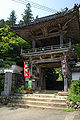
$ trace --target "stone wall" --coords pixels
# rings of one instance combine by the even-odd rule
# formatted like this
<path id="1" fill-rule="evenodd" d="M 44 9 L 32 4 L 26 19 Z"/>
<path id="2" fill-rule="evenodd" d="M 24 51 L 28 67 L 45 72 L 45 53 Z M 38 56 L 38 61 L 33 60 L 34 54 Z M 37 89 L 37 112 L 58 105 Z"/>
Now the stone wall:
<path id="1" fill-rule="evenodd" d="M 13 73 L 12 76 L 12 90 L 14 90 L 20 87 L 20 86 L 25 84 L 25 80 L 23 74 Z M 0 81 L 4 81 L 3 82 L 5 81 L 5 77 L 2 79 L 0 79 Z M 2 75 L 4 76 L 6 75 L 4 74 L 0 74 L 2 77 Z M 4 84 L 3 87 L 4 89 Z"/>
<path id="2" fill-rule="evenodd" d="M 12 88 L 13 90 L 18 89 L 21 85 L 25 85 L 25 80 L 23 74 L 19 74 L 13 73 L 12 78 Z"/>

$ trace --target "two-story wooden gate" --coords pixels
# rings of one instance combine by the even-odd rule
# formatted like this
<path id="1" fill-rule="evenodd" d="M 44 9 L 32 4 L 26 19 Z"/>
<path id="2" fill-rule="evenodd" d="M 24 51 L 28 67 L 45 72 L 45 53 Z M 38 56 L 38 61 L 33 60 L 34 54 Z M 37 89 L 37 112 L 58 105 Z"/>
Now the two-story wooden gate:
<path id="1" fill-rule="evenodd" d="M 29 58 L 29 63 L 31 64 L 30 73 L 32 78 L 35 79 L 35 89 L 39 90 L 46 89 L 46 84 L 45 77 L 44 68 L 56 68 L 61 67 L 61 59 L 62 57 L 66 57 L 66 67 L 67 65 L 66 74 L 66 78 L 64 78 L 64 86 L 65 90 L 67 90 L 69 86 L 71 81 L 71 73 L 70 69 L 75 62 L 75 56 L 74 51 L 72 47 L 72 44 L 80 43 L 80 36 L 79 17 L 79 8 L 78 6 L 74 6 L 74 8 L 70 10 L 65 10 L 64 12 L 56 13 L 56 14 L 41 18 L 39 18 L 36 20 L 25 25 L 20 26 L 16 26 L 12 28 L 17 34 L 26 40 L 32 45 L 32 48 L 28 50 L 29 49 L 23 50 L 25 49 L 21 49 L 21 56 L 25 58 L 25 60 L 28 60 Z M 68 87 L 67 86 L 68 84 Z"/>

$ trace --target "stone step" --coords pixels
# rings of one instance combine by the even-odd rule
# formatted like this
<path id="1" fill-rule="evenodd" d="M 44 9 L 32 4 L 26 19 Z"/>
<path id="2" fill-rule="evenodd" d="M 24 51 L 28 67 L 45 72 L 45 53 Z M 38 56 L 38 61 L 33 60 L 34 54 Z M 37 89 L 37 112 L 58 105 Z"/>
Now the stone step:
<path id="1" fill-rule="evenodd" d="M 53 94 L 31 94 L 19 95 L 19 94 L 15 96 L 11 96 L 10 99 L 10 103 L 13 104 L 25 107 L 34 107 L 47 108 L 51 108 L 55 109 L 53 108 L 60 109 L 67 108 L 67 106 L 65 102 L 65 101 L 67 97 L 68 96 L 58 96 L 57 94 L 57 96 Z"/>
<path id="2" fill-rule="evenodd" d="M 41 101 L 54 102 L 58 102 L 65 103 L 65 99 L 53 98 L 40 97 L 16 97 L 16 96 L 13 98 L 11 99 L 16 101 L 16 100 L 20 101 L 18 100 L 23 100 L 28 101 L 26 100 L 37 101 Z"/>
<path id="3" fill-rule="evenodd" d="M 68 97 L 66 96 L 60 96 L 53 94 L 24 94 L 26 95 L 22 94 L 23 95 L 18 94 L 16 95 L 20 95 L 22 97 L 42 97 L 51 98 L 49 97 L 53 98 L 66 99 Z"/>
<path id="4" fill-rule="evenodd" d="M 36 105 L 28 103 L 27 104 L 15 103 L 10 103 L 7 105 L 12 104 L 10 105 L 14 104 L 12 105 L 16 106 L 20 107 L 18 106 L 23 107 L 28 108 L 26 107 L 39 108 L 50 109 L 54 109 L 61 110 L 65 108 L 66 110 L 67 106 L 63 107 L 58 106 L 54 107 L 56 106 L 50 106 L 46 105 L 48 106 L 44 105 Z"/>
<path id="5" fill-rule="evenodd" d="M 12 103 L 16 104 L 15 103 L 27 105 L 25 104 L 37 105 L 39 105 L 42 106 L 40 105 L 45 106 L 58 107 L 66 107 L 66 103 L 57 102 L 53 102 L 41 101 L 37 101 L 25 100 L 15 100 L 10 102 Z"/>
<path id="6" fill-rule="evenodd" d="M 44 101 L 46 102 L 42 101 L 29 101 L 29 100 L 26 102 L 27 104 L 38 105 L 50 106 L 55 107 L 65 107 L 66 105 L 66 103 L 61 103 L 57 102 L 59 103 L 53 102 L 48 102 Z"/>
<path id="7" fill-rule="evenodd" d="M 62 108 L 64 107 L 61 107 L 49 106 L 44 105 L 46 106 L 43 105 L 39 105 L 27 104 L 28 107 L 40 108 L 49 109 L 54 109 L 61 110 L 65 108 L 66 110 L 67 107 Z"/>

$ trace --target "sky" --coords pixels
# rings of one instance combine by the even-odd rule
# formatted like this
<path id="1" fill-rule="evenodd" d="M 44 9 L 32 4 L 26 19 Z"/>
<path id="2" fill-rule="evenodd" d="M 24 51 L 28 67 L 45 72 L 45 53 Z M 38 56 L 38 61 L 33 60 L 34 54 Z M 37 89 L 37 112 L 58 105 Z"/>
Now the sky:
<path id="1" fill-rule="evenodd" d="M 12 10 L 15 10 L 17 18 L 17 22 L 18 21 L 22 19 L 22 15 L 20 15 L 24 13 L 24 9 L 26 8 L 26 5 L 18 3 L 12 0 L 0 0 L 0 21 L 2 19 L 7 20 L 9 17 Z M 58 11 L 62 10 L 60 9 L 63 8 L 68 7 L 70 9 L 71 7 L 72 9 L 75 3 L 80 3 L 80 0 L 30 0 L 28 1 L 33 1 L 31 2 L 37 3 L 44 6 L 54 9 Z M 52 13 L 37 9 L 38 8 L 31 7 L 32 13 L 34 17 L 35 18 L 38 14 L 39 18 L 45 16 L 53 14 Z"/>

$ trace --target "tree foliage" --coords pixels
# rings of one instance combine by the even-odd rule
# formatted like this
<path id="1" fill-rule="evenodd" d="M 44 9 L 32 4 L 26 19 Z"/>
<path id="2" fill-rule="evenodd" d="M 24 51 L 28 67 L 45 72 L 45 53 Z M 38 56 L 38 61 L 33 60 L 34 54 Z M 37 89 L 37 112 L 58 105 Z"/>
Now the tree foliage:
<path id="1" fill-rule="evenodd" d="M 5 22 L 4 19 L 1 19 L 0 22 L 0 27 L 4 27 L 5 26 Z"/>
<path id="2" fill-rule="evenodd" d="M 72 84 L 71 85 L 69 92 L 68 100 L 70 101 L 74 101 L 72 102 L 77 103 L 80 99 L 80 79 L 76 81 Z"/>
<path id="3" fill-rule="evenodd" d="M 80 44 L 73 44 L 73 46 L 75 53 L 77 56 L 77 61 L 80 62 Z"/>
<path id="4" fill-rule="evenodd" d="M 14 33 L 11 31 L 10 27 L 6 25 L 6 27 L 2 28 L 0 28 L 0 67 L 8 67 L 13 64 L 16 64 L 21 65 L 22 62 L 23 64 L 22 59 L 20 55 L 21 47 L 27 48 L 31 47 L 30 46 L 26 41 L 19 37 Z"/>
<path id="5" fill-rule="evenodd" d="M 14 10 L 10 13 L 9 22 L 10 26 L 14 26 L 16 22 L 16 18 L 17 20 L 16 15 Z"/>
<path id="6" fill-rule="evenodd" d="M 24 22 L 24 24 L 28 24 L 29 22 L 33 20 L 33 17 L 30 4 L 29 2 L 26 6 L 26 9 L 24 10 L 24 14 L 22 14 L 22 18 Z"/>
<path id="7" fill-rule="evenodd" d="M 15 25 L 16 24 L 16 20 L 17 20 L 15 11 L 13 10 L 10 14 L 9 18 L 5 21 L 6 20 L 2 19 L 0 21 L 0 28 L 2 27 L 6 27 L 4 26 L 7 25 L 11 27 Z"/>

